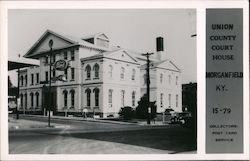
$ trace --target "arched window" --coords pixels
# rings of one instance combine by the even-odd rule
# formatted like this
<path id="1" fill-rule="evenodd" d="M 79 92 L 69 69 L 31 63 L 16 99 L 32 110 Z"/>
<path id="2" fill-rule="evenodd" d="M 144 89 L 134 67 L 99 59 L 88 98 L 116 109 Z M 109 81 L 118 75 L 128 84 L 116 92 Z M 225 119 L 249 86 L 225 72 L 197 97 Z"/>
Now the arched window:
<path id="1" fill-rule="evenodd" d="M 35 93 L 36 97 L 36 107 L 39 107 L 39 93 L 37 92 Z"/>
<path id="2" fill-rule="evenodd" d="M 96 107 L 99 106 L 99 89 L 97 88 L 96 87 L 93 91 L 95 95 L 95 105 Z"/>
<path id="3" fill-rule="evenodd" d="M 87 107 L 90 107 L 91 105 L 91 90 L 89 88 L 85 90 L 85 92 L 87 95 L 86 100 L 87 98 Z"/>
<path id="4" fill-rule="evenodd" d="M 20 106 L 23 107 L 23 94 L 20 94 Z"/>
<path id="5" fill-rule="evenodd" d="M 136 70 L 134 69 L 132 69 L 132 78 L 130 79 L 135 80 L 135 78 Z"/>
<path id="6" fill-rule="evenodd" d="M 160 77 L 160 83 L 164 82 L 163 81 L 163 74 L 161 72 Z"/>
<path id="7" fill-rule="evenodd" d="M 109 69 L 108 70 L 110 79 L 111 77 L 112 79 L 113 66 L 111 65 L 109 65 Z"/>
<path id="8" fill-rule="evenodd" d="M 71 108 L 74 108 L 75 102 L 75 90 L 71 89 L 73 90 L 70 90 L 71 96 Z"/>
<path id="9" fill-rule="evenodd" d="M 86 73 L 86 77 L 87 79 L 91 79 L 91 69 L 90 65 L 87 65 L 85 69 Z"/>
<path id="10" fill-rule="evenodd" d="M 67 107 L 67 97 L 68 93 L 67 90 L 65 90 L 63 91 L 64 99 L 64 107 Z"/>
<path id="11" fill-rule="evenodd" d="M 31 107 L 33 107 L 34 103 L 33 97 L 34 95 L 31 91 L 30 95 L 31 103 Z"/>
<path id="12" fill-rule="evenodd" d="M 124 79 L 125 68 L 123 67 L 121 67 L 121 71 L 120 76 L 121 79 Z"/>
<path id="13" fill-rule="evenodd" d="M 133 91 L 132 94 L 132 106 L 135 106 L 135 91 Z"/>
<path id="14" fill-rule="evenodd" d="M 23 86 L 23 79 L 24 79 L 22 75 L 21 77 L 21 86 Z"/>
<path id="15" fill-rule="evenodd" d="M 109 89 L 108 94 L 108 99 L 109 107 L 112 107 L 112 100 L 113 90 L 111 89 Z"/>
<path id="16" fill-rule="evenodd" d="M 95 78 L 99 78 L 99 65 L 97 64 L 95 64 L 93 68 L 95 74 Z"/>

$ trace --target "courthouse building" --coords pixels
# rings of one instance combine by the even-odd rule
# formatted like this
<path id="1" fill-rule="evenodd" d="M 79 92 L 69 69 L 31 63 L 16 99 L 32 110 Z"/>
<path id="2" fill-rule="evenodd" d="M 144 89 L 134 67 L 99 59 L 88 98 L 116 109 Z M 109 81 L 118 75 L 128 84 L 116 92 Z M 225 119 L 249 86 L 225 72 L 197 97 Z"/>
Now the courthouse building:
<path id="1" fill-rule="evenodd" d="M 146 92 L 146 57 L 138 53 L 116 46 L 111 45 L 108 37 L 103 33 L 99 33 L 91 36 L 79 38 L 58 34 L 52 31 L 47 30 L 23 57 L 40 60 L 40 66 L 31 67 L 22 69 L 20 73 L 20 111 L 43 111 L 48 105 L 48 97 L 49 65 L 50 61 L 49 54 L 52 54 L 51 60 L 53 64 L 59 60 L 65 60 L 68 64 L 68 68 L 62 71 L 56 70 L 52 66 L 51 103 L 54 112 L 82 112 L 85 108 L 89 112 L 99 113 L 101 117 L 114 116 L 118 113 L 121 107 L 128 106 L 136 108 L 140 99 Z M 150 87 L 151 101 L 156 101 L 157 108 L 157 112 L 163 112 L 167 108 L 171 108 L 177 111 L 181 111 L 182 107 L 181 76 L 181 70 L 170 60 L 161 60 L 162 54 L 166 54 L 163 50 L 163 38 L 159 37 L 157 40 L 157 52 L 150 58 L 151 62 L 150 69 Z M 60 75 L 64 75 L 66 78 L 65 82 L 54 79 Z M 53 45 L 52 50 L 50 52 L 49 41 L 53 39 Z"/>

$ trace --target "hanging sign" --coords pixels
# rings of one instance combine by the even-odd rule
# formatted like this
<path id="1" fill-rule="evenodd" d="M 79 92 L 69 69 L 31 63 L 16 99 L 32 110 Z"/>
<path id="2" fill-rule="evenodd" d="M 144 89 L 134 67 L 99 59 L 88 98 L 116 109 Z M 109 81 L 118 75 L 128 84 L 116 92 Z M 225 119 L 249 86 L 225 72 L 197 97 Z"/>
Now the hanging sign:
<path id="1" fill-rule="evenodd" d="M 60 59 L 62 60 L 59 60 L 54 63 L 54 67 L 56 70 L 63 71 L 68 68 L 68 62 L 64 60 Z"/>

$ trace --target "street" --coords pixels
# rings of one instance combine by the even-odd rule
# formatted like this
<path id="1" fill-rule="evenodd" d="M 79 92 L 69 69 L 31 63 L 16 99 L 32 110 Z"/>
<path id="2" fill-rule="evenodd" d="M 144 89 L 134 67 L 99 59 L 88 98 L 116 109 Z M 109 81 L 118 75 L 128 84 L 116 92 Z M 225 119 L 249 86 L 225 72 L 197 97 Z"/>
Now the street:
<path id="1" fill-rule="evenodd" d="M 53 119 L 52 117 L 51 122 L 53 124 L 69 125 L 61 128 L 37 128 L 9 130 L 9 153 L 12 154 L 156 154 L 195 153 L 196 149 L 196 140 L 191 130 L 180 126 L 181 125 L 153 126 L 142 126 L 134 124 L 129 125 L 121 124 L 97 122 L 79 121 L 75 120 Z M 25 117 L 21 115 L 21 119 L 43 122 L 44 124 L 48 118 Z"/>

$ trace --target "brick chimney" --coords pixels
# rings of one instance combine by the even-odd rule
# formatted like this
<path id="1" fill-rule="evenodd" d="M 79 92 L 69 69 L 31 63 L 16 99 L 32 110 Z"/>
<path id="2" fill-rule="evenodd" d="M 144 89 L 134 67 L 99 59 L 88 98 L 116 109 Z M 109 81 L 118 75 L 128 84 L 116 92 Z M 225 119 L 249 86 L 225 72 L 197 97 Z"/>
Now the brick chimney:
<path id="1" fill-rule="evenodd" d="M 157 37 L 156 40 L 156 48 L 157 54 L 156 52 L 157 55 L 156 56 L 158 60 L 161 60 L 161 56 L 164 50 L 164 41 L 163 37 Z"/>

